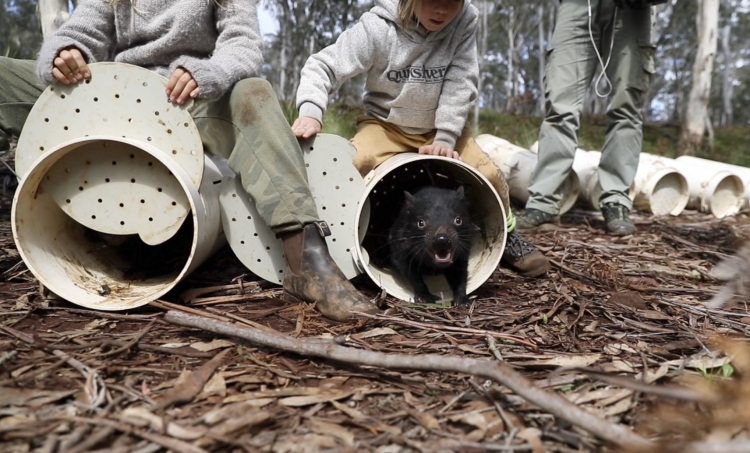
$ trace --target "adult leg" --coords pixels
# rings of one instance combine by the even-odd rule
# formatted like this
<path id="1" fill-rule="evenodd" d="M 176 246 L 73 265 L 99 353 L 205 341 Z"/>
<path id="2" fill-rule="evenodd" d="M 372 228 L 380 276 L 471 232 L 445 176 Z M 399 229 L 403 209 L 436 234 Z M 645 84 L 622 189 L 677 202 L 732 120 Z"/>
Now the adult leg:
<path id="1" fill-rule="evenodd" d="M 374 313 L 378 308 L 355 289 L 331 258 L 324 239 L 330 232 L 325 222 L 320 221 L 308 183 L 301 149 L 286 120 L 271 86 L 265 79 L 255 78 L 239 81 L 232 91 L 219 100 L 201 105 L 193 113 L 207 151 L 228 158 L 229 167 L 240 177 L 243 187 L 254 201 L 261 217 L 281 239 L 287 264 L 283 286 L 287 293 L 306 302 L 314 302 L 324 316 L 341 321 L 352 317 L 352 312 Z"/>
<path id="2" fill-rule="evenodd" d="M 627 194 L 634 179 L 642 146 L 642 109 L 643 97 L 648 88 L 654 69 L 654 47 L 651 41 L 651 8 L 640 10 L 626 8 L 615 11 L 613 7 L 602 11 L 607 18 L 605 35 L 612 36 L 614 40 L 610 65 L 607 74 L 613 85 L 613 92 L 608 105 L 607 112 L 608 125 L 599 168 L 599 179 L 602 190 L 600 200 L 600 206 L 613 203 L 632 209 L 632 202 Z"/>
<path id="3" fill-rule="evenodd" d="M 519 221 L 519 227 L 528 228 L 555 220 L 560 213 L 560 206 L 566 181 L 572 166 L 578 142 L 577 136 L 585 95 L 597 65 L 594 45 L 589 34 L 588 0 L 566 0 L 560 5 L 553 38 L 549 48 L 545 78 L 546 90 L 546 115 L 540 129 L 539 139 L 538 162 L 532 175 L 529 187 L 530 197 L 526 204 L 527 212 Z M 592 23 L 593 37 L 598 35 L 596 23 Z M 530 215 L 532 211 L 547 214 L 534 217 Z"/>
<path id="4" fill-rule="evenodd" d="M 8 150 L 11 136 L 19 136 L 28 115 L 35 102 L 46 87 L 38 81 L 35 74 L 36 62 L 32 60 L 17 60 L 4 57 L 0 57 L 0 152 Z"/>

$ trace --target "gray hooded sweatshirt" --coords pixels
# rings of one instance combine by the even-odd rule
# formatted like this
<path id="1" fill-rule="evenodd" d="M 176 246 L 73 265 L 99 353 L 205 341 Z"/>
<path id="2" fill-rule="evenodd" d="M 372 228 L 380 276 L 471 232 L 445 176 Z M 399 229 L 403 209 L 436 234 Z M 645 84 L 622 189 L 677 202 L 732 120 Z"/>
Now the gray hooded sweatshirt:
<path id="1" fill-rule="evenodd" d="M 423 134 L 437 129 L 435 141 L 454 147 L 458 136 L 462 133 L 470 108 L 477 95 L 478 70 L 476 40 L 478 16 L 476 8 L 467 0 L 453 21 L 437 32 L 428 32 L 422 25 L 404 30 L 398 25 L 397 10 L 398 0 L 375 0 L 375 6 L 361 17 L 357 24 L 342 33 L 334 44 L 311 56 L 303 68 L 296 101 L 300 116 L 312 117 L 322 123 L 322 118 L 328 102 L 328 95 L 338 90 L 344 81 L 362 73 L 367 73 L 363 99 L 366 114 L 396 125 L 406 133 Z"/>
<path id="2" fill-rule="evenodd" d="M 43 82 L 52 83 L 53 60 L 62 49 L 75 46 L 82 52 L 88 63 L 107 61 L 129 63 L 153 70 L 168 78 L 177 67 L 182 67 L 189 71 L 200 88 L 200 99 L 216 99 L 226 92 L 239 80 L 259 75 L 262 62 L 262 46 L 256 10 L 257 0 L 222 0 L 218 6 L 214 0 L 136 0 L 132 6 L 130 0 L 121 0 L 113 6 L 108 0 L 80 0 L 70 19 L 45 40 L 37 58 L 37 75 Z"/>

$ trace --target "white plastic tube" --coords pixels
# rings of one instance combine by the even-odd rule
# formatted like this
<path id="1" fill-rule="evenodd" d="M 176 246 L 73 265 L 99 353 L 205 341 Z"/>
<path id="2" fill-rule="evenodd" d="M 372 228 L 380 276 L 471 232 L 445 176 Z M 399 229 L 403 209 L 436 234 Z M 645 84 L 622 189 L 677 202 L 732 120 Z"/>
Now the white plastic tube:
<path id="1" fill-rule="evenodd" d="M 573 170 L 577 174 L 580 184 L 580 192 L 578 198 L 579 202 L 584 204 L 589 208 L 595 210 L 599 210 L 599 199 L 601 192 L 598 175 L 598 167 L 601 153 L 593 151 L 591 152 L 576 148 Z"/>
<path id="2" fill-rule="evenodd" d="M 505 177 L 508 184 L 510 197 L 519 202 L 526 203 L 529 197 L 528 187 L 532 173 L 538 162 L 537 154 L 519 146 L 513 144 L 504 139 L 488 134 L 483 134 L 476 137 L 476 141 L 485 153 L 489 156 Z M 574 206 L 579 195 L 580 187 L 578 175 L 574 172 L 570 172 L 563 191 L 563 196 L 560 206 L 560 214 L 567 212 Z"/>
<path id="3" fill-rule="evenodd" d="M 355 262 L 373 281 L 390 295 L 411 302 L 414 298 L 413 290 L 405 279 L 388 266 L 371 260 L 370 252 L 363 245 L 369 235 L 387 235 L 388 231 L 374 230 L 374 217 L 393 210 L 394 206 L 375 206 L 377 197 L 383 197 L 389 194 L 402 194 L 411 181 L 424 179 L 433 180 L 445 178 L 450 181 L 459 181 L 468 187 L 466 192 L 473 210 L 473 219 L 483 227 L 483 233 L 474 240 L 470 254 L 467 287 L 467 294 L 475 290 L 489 279 L 499 264 L 505 247 L 506 235 L 506 214 L 497 193 L 487 179 L 474 169 L 461 161 L 442 157 L 412 153 L 402 153 L 392 157 L 371 171 L 365 178 L 365 191 L 359 203 L 355 229 L 359 234 L 353 252 Z M 431 293 L 448 300 L 452 299 L 452 292 L 443 276 L 436 276 L 424 279 Z"/>
<path id="4" fill-rule="evenodd" d="M 744 187 L 744 207 L 750 206 L 750 168 L 737 165 L 729 164 L 712 160 L 689 156 L 679 156 L 675 160 L 688 164 L 705 168 L 710 168 L 718 170 L 726 170 L 738 176 L 742 180 Z"/>
<path id="5" fill-rule="evenodd" d="M 646 153 L 642 153 L 640 161 L 643 165 L 651 167 L 672 167 L 678 170 L 684 176 L 687 181 L 689 193 L 689 200 L 686 207 L 692 209 L 711 214 L 718 218 L 734 215 L 739 212 L 744 203 L 744 195 L 745 189 L 741 179 L 736 175 L 727 170 L 718 170 L 702 165 L 695 165 L 687 162 Z"/>
<path id="6" fill-rule="evenodd" d="M 150 70 L 127 64 L 106 62 L 90 64 L 92 78 L 74 85 L 53 84 L 42 93 L 29 114 L 18 142 L 15 165 L 22 178 L 13 200 L 12 230 L 19 253 L 33 274 L 51 291 L 75 304 L 102 310 L 123 310 L 143 305 L 165 294 L 224 243 L 218 200 L 221 187 L 230 173 L 223 159 L 212 160 L 204 155 L 199 133 L 188 110 L 193 101 L 180 106 L 169 102 L 164 92 L 168 80 Z"/>
<path id="7" fill-rule="evenodd" d="M 63 143 L 48 151 L 32 164 L 17 188 L 12 207 L 12 229 L 16 245 L 24 262 L 45 287 L 68 301 L 88 308 L 104 310 L 124 310 L 147 304 L 169 291 L 183 278 L 195 269 L 224 243 L 219 212 L 219 183 L 224 176 L 221 166 L 206 158 L 202 186 L 196 187 L 184 168 L 155 147 L 135 140 L 104 136 L 92 136 Z M 130 222 L 148 224 L 162 213 L 155 198 L 138 198 L 124 192 L 106 171 L 118 157 L 143 161 L 143 173 L 156 169 L 163 174 L 164 184 L 178 187 L 188 206 L 188 231 L 192 231 L 189 246 L 179 250 L 184 253 L 160 258 L 176 260 L 172 272 L 140 279 L 127 277 L 128 263 L 117 246 L 93 240 L 86 226 L 64 211 L 57 201 L 52 186 L 69 193 L 93 193 L 98 200 L 89 207 L 88 214 L 100 220 L 108 217 L 128 227 Z M 47 178 L 59 171 L 66 158 L 76 157 L 91 162 L 86 184 L 76 179 L 56 181 Z M 132 203 L 140 206 L 140 216 L 118 214 L 119 205 Z M 127 183 L 133 186 L 143 184 L 137 171 Z M 105 157 L 98 151 L 102 144 L 107 144 L 108 153 Z M 74 202 L 72 196 L 62 202 L 65 206 Z M 101 232 L 116 240 L 119 235 Z M 65 188 L 66 184 L 73 186 L 71 191 Z M 153 187 L 156 194 L 160 187 Z"/>

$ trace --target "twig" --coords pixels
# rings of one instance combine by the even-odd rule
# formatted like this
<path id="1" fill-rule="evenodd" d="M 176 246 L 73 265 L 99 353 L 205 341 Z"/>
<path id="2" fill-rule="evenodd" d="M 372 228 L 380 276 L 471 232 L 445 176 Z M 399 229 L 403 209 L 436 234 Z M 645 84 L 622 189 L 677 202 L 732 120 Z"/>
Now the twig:
<path id="1" fill-rule="evenodd" d="M 111 351 L 105 353 L 91 354 L 87 357 L 106 357 L 113 356 L 119 354 L 128 350 L 139 342 L 150 330 L 153 326 L 157 320 L 153 320 L 143 329 L 135 335 L 132 339 L 128 341 L 123 345 Z"/>
<path id="2" fill-rule="evenodd" d="M 84 390 L 89 400 L 89 404 L 85 406 L 88 409 L 93 409 L 103 404 L 106 398 L 107 389 L 103 381 L 98 373 L 63 351 L 58 350 L 54 350 L 53 354 L 65 360 L 70 365 L 80 372 L 86 379 L 86 383 L 84 386 Z"/>
<path id="3" fill-rule="evenodd" d="M 538 347 L 533 341 L 513 335 L 504 334 L 486 330 L 453 326 L 444 325 L 440 326 L 408 320 L 396 317 L 386 315 L 378 314 L 373 315 L 364 313 L 358 313 L 360 316 L 378 320 L 401 324 L 428 330 L 441 332 L 446 331 L 468 335 L 477 336 L 483 336 L 490 335 L 496 338 L 510 340 L 534 348 Z"/>
<path id="4" fill-rule="evenodd" d="M 486 338 L 488 345 L 489 350 L 494 356 L 498 361 L 503 361 L 502 355 L 501 354 L 496 344 L 495 340 L 493 336 L 488 334 Z"/>
<path id="5" fill-rule="evenodd" d="M 103 418 L 97 419 L 78 417 L 61 418 L 61 419 L 77 422 L 81 422 L 94 425 L 108 426 L 127 434 L 132 434 L 159 445 L 167 449 L 184 453 L 208 453 L 207 451 L 191 444 L 177 439 L 154 433 L 149 432 L 136 428 L 131 425 L 113 420 Z"/>
<path id="6" fill-rule="evenodd" d="M 605 420 L 576 406 L 555 393 L 548 392 L 538 388 L 504 362 L 492 362 L 477 359 L 426 354 L 420 356 L 415 361 L 415 356 L 404 354 L 389 354 L 360 350 L 338 345 L 330 341 L 307 338 L 296 339 L 283 335 L 274 335 L 254 329 L 238 326 L 176 311 L 168 311 L 164 319 L 168 322 L 188 327 L 199 328 L 213 333 L 222 334 L 244 339 L 257 344 L 299 354 L 308 357 L 320 357 L 353 364 L 381 367 L 388 369 L 406 369 L 423 371 L 448 372 L 457 372 L 491 379 L 504 385 L 523 398 L 552 414 L 586 430 L 602 439 L 615 444 L 635 449 L 645 449 L 653 446 L 653 443 L 624 427 Z"/>
<path id="7" fill-rule="evenodd" d="M 514 423 L 510 420 L 500 404 L 493 398 L 489 395 L 488 391 L 470 379 L 469 382 L 471 386 L 475 389 L 475 391 L 493 403 L 494 407 L 505 424 L 509 432 L 517 431 L 517 428 Z"/>

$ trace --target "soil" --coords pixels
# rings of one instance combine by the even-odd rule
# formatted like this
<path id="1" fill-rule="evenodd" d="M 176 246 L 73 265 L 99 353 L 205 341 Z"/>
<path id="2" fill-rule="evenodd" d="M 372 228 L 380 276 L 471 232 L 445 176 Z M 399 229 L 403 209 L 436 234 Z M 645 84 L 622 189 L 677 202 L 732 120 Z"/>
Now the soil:
<path id="1" fill-rule="evenodd" d="M 750 231 L 750 217 L 745 213 L 722 220 L 694 212 L 664 219 L 634 212 L 638 234 L 620 238 L 604 235 L 599 214 L 576 209 L 563 216 L 561 225 L 526 234 L 554 263 L 546 277 L 528 280 L 501 267 L 475 294 L 470 308 L 435 308 L 415 306 L 381 295 L 377 286 L 364 277 L 355 278 L 355 286 L 385 307 L 382 316 L 343 323 L 328 323 L 312 306 L 283 299 L 282 290 L 252 275 L 225 247 L 160 300 L 140 308 L 121 312 L 103 312 L 83 308 L 50 295 L 25 266 L 15 247 L 10 222 L 10 193 L 5 191 L 0 206 L 0 447 L 3 452 L 152 452 L 156 451 L 275 452 L 406 452 L 477 451 L 589 452 L 610 449 L 584 427 L 552 415 L 491 380 L 454 372 L 397 370 L 307 357 L 164 321 L 165 310 L 183 310 L 261 331 L 279 333 L 302 342 L 321 337 L 358 350 L 411 355 L 416 362 L 428 354 L 506 362 L 541 389 L 555 393 L 609 421 L 675 445 L 686 440 L 745 439 L 750 418 L 730 385 L 743 382 L 744 349 L 750 317 L 741 297 L 720 308 L 708 309 L 706 304 L 724 285 L 710 274 L 717 262 L 734 254 Z M 721 409 L 668 398 L 600 379 L 591 370 L 657 387 L 690 389 L 707 396 L 717 386 L 735 397 L 722 400 Z"/>

